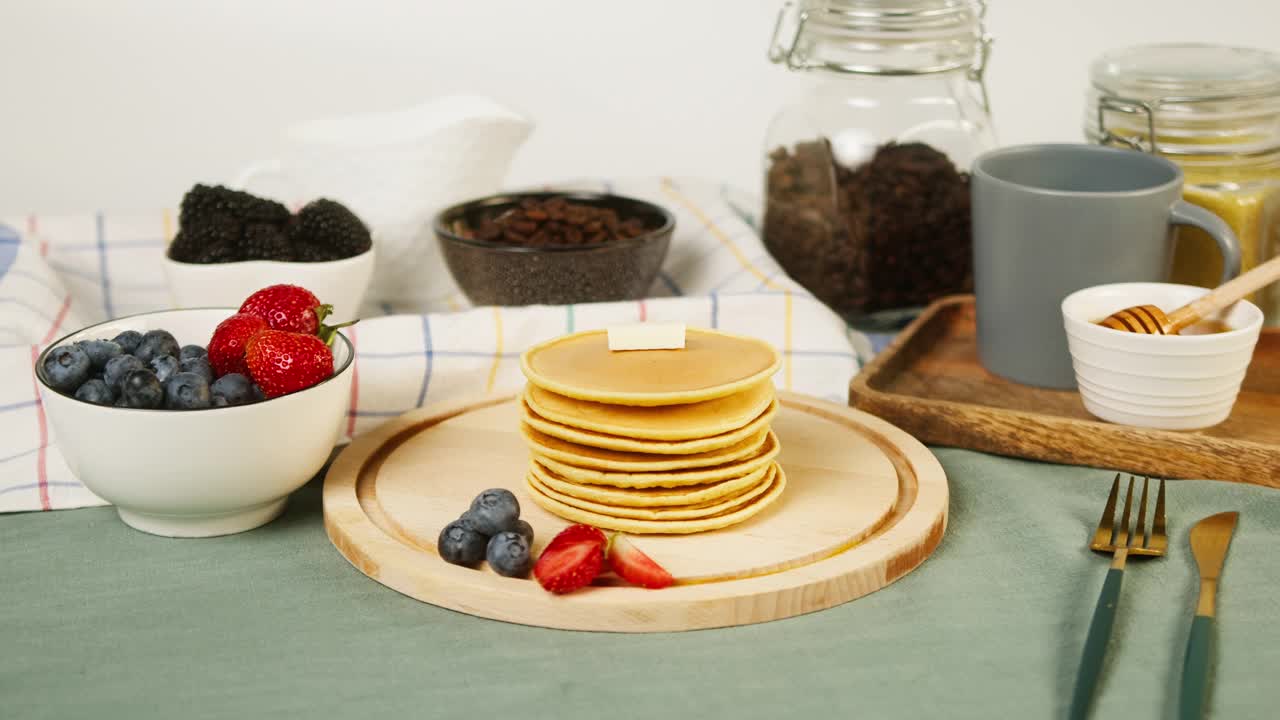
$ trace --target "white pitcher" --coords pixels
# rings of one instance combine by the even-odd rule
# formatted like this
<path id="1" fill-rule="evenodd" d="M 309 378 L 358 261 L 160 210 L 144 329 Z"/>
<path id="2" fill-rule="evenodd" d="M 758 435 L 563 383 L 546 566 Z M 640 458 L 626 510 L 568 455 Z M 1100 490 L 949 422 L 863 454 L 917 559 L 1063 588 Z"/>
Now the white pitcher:
<path id="1" fill-rule="evenodd" d="M 531 122 L 488 97 L 452 96 L 432 100 L 406 110 L 323 118 L 291 126 L 283 134 L 280 157 L 252 165 L 240 173 L 235 186 L 295 206 L 323 196 L 344 203 L 371 228 L 378 260 L 369 294 L 370 299 L 416 304 L 451 293 L 454 287 L 429 226 L 434 213 L 448 205 L 499 191 L 515 152 L 532 130 Z"/>

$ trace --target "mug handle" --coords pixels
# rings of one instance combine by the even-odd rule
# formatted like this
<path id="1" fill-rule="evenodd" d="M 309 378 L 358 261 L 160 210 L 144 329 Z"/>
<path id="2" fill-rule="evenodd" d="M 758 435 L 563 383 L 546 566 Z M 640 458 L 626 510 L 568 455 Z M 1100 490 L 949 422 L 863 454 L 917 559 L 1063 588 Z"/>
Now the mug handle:
<path id="1" fill-rule="evenodd" d="M 1223 273 L 1219 285 L 1224 283 L 1238 275 L 1241 268 L 1241 250 L 1237 239 L 1231 227 L 1217 215 L 1196 205 L 1183 200 L 1176 200 L 1171 212 L 1171 220 L 1173 224 L 1195 227 L 1205 232 L 1216 242 L 1223 257 Z"/>

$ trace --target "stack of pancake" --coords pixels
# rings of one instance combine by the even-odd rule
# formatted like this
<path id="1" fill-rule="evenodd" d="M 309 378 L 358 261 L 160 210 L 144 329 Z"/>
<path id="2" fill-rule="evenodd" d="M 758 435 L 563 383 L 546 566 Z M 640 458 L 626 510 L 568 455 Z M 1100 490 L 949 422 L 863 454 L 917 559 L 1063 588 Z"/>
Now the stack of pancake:
<path id="1" fill-rule="evenodd" d="M 787 480 L 776 460 L 781 445 L 769 426 L 778 409 L 771 377 L 780 364 L 776 350 L 762 341 L 713 331 L 689 329 L 685 349 L 609 351 L 606 331 L 578 332 L 529 349 L 522 357 L 522 368 L 529 381 L 523 396 L 521 431 L 532 453 L 526 489 L 535 504 L 568 520 L 631 533 L 691 533 L 722 528 L 745 521 L 778 500 Z"/>

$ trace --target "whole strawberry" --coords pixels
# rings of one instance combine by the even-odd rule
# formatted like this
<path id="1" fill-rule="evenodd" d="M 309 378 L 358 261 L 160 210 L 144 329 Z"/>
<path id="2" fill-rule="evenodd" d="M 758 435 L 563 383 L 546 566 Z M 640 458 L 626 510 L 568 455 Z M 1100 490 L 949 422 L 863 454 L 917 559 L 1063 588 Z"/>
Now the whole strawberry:
<path id="1" fill-rule="evenodd" d="M 207 347 L 208 359 L 217 378 L 232 373 L 248 375 L 248 369 L 245 359 L 246 347 L 250 339 L 268 328 L 266 321 L 258 316 L 244 314 L 234 314 L 217 326 Z"/>
<path id="2" fill-rule="evenodd" d="M 332 375 L 334 366 L 333 355 L 328 345 L 316 335 L 312 335 L 267 329 L 260 332 L 249 341 L 245 358 L 250 376 L 262 389 L 267 398 L 274 398 L 313 386 Z"/>
<path id="3" fill-rule="evenodd" d="M 264 319 L 271 329 L 277 330 L 315 335 L 319 334 L 323 321 L 332 311 L 332 305 L 322 304 L 312 292 L 299 286 L 284 284 L 278 284 L 261 289 L 248 297 L 239 309 L 240 313 L 254 315 Z"/>

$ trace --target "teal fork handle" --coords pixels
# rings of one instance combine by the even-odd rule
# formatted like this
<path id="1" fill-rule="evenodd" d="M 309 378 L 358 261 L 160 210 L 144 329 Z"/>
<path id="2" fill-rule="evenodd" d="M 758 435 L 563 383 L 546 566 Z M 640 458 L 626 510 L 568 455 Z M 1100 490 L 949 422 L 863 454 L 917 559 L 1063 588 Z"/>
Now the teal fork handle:
<path id="1" fill-rule="evenodd" d="M 1108 572 L 1089 629 L 1072 698 L 1069 715 L 1070 720 L 1083 720 L 1088 717 L 1093 696 L 1101 670 L 1114 623 L 1124 571 L 1112 568 Z"/>
<path id="2" fill-rule="evenodd" d="M 1209 662 L 1213 624 L 1213 616 L 1196 615 L 1193 621 L 1184 660 L 1180 695 L 1179 712 L 1179 720 L 1196 720 L 1202 716 L 1207 693 Z"/>

